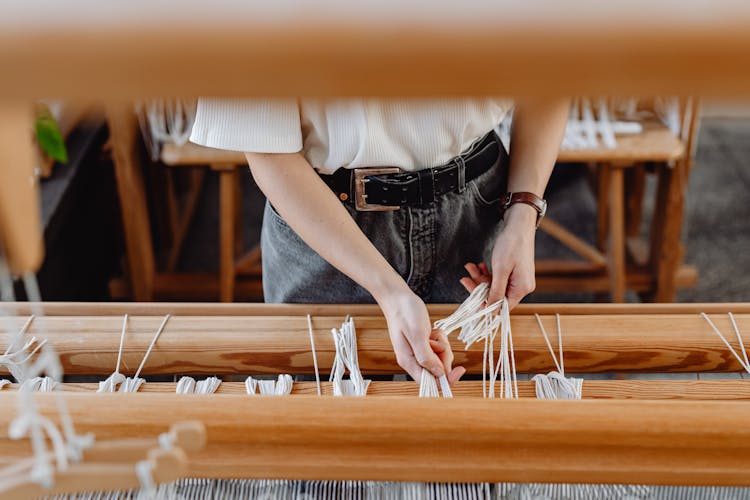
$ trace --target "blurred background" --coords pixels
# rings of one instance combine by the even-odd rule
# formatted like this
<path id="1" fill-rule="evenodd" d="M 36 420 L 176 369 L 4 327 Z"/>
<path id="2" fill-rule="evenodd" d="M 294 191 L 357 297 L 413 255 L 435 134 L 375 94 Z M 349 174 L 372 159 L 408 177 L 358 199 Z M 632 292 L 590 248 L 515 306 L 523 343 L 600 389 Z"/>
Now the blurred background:
<path id="1" fill-rule="evenodd" d="M 651 99 L 578 99 L 573 103 L 565 140 L 548 190 L 549 214 L 537 236 L 537 290 L 526 302 L 660 301 L 711 302 L 748 300 L 750 259 L 750 171 L 746 165 L 750 149 L 750 103 L 664 97 Z M 36 121 L 38 149 L 37 174 L 41 179 L 42 217 L 46 258 L 37 276 L 43 299 L 50 301 L 184 301 L 262 301 L 259 237 L 264 200 L 240 154 L 199 147 L 188 142 L 196 103 L 182 100 L 158 100 L 104 108 L 52 101 L 38 103 Z M 497 124 L 501 137 L 507 137 L 509 123 Z"/>

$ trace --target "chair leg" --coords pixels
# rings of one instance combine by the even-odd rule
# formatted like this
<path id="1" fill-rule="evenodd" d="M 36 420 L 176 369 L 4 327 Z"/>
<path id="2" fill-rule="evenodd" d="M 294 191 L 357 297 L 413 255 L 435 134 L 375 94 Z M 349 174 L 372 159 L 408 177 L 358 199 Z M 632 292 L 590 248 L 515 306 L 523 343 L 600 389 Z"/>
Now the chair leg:
<path id="1" fill-rule="evenodd" d="M 655 287 L 653 293 L 648 298 L 655 302 L 673 302 L 676 295 L 676 276 L 682 262 L 683 248 L 681 244 L 681 236 L 684 213 L 685 189 L 683 178 L 686 174 L 686 161 L 678 161 L 673 168 L 659 168 L 658 179 L 657 197 L 651 229 L 650 267 L 655 277 Z"/>
<path id="2" fill-rule="evenodd" d="M 609 246 L 608 251 L 611 298 L 612 302 L 624 302 L 626 286 L 625 257 L 625 226 L 624 203 L 624 169 L 615 167 L 610 169 L 609 176 Z"/>
<path id="3" fill-rule="evenodd" d="M 610 174 L 611 170 L 608 165 L 600 165 L 597 169 L 597 181 L 598 185 L 597 190 L 597 237 L 596 242 L 597 248 L 601 251 L 605 251 L 607 246 L 607 240 L 609 232 L 609 206 L 610 184 Z"/>
<path id="4" fill-rule="evenodd" d="M 234 295 L 235 273 L 235 242 L 237 190 L 236 185 L 238 177 L 236 168 L 214 168 L 219 171 L 220 185 L 219 215 L 220 219 L 220 255 L 219 288 L 219 300 L 223 302 L 233 302 Z"/>

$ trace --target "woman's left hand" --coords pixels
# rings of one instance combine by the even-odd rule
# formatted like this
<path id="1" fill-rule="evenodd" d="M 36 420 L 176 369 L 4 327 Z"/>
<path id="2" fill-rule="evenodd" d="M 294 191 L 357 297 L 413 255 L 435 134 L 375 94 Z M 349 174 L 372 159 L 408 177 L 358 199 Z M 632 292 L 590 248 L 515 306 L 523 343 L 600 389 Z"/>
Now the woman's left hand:
<path id="1" fill-rule="evenodd" d="M 471 276 L 460 279 L 461 284 L 470 292 L 481 282 L 490 282 L 491 286 L 488 298 L 488 305 L 507 297 L 510 309 L 514 308 L 525 296 L 534 291 L 536 284 L 535 280 L 534 247 L 537 213 L 533 208 L 522 204 L 517 204 L 510 207 L 505 214 L 505 226 L 502 232 L 498 235 L 493 248 L 491 265 L 492 273 L 488 270 L 486 263 L 468 263 L 464 266 Z"/>

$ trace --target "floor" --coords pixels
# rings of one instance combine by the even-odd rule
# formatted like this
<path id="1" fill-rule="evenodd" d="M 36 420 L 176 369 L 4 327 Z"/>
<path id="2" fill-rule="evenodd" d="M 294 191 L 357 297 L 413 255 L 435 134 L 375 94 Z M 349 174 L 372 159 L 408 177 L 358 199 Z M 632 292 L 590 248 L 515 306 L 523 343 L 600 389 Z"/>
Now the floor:
<path id="1" fill-rule="evenodd" d="M 684 234 L 687 249 L 686 262 L 699 268 L 699 279 L 695 288 L 678 292 L 678 302 L 722 301 L 750 301 L 750 169 L 746 160 L 750 155 L 750 119 L 712 119 L 703 120 L 699 137 L 695 166 L 689 180 L 687 210 Z M 588 188 L 585 169 L 573 166 L 560 166 L 553 175 L 548 194 L 551 215 L 582 237 L 593 242 L 595 233 L 595 201 Z M 217 200 L 217 180 L 212 177 L 203 193 L 195 222 L 190 231 L 180 267 L 207 270 L 215 269 L 218 256 L 215 232 L 218 225 L 216 212 Z M 244 172 L 245 188 L 243 215 L 246 221 L 245 242 L 248 246 L 258 241 L 263 200 L 248 172 Z M 534 294 L 527 301 L 542 302 L 587 302 L 593 300 L 593 296 L 586 294 Z M 537 240 L 537 255 L 545 257 L 566 257 L 566 250 L 541 232 Z M 628 300 L 637 301 L 635 294 L 630 294 Z M 653 211 L 646 206 L 646 218 Z"/>

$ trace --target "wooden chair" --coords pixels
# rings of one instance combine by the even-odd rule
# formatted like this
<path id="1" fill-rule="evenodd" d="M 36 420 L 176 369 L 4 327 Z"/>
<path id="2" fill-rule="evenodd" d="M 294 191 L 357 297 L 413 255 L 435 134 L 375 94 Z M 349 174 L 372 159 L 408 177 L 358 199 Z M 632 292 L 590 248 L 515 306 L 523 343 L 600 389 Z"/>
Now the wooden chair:
<path id="1" fill-rule="evenodd" d="M 548 217 L 543 222 L 541 228 L 583 259 L 575 261 L 543 260 L 537 261 L 537 282 L 539 290 L 553 292 L 609 292 L 612 302 L 623 302 L 627 288 L 639 292 L 644 299 L 661 302 L 674 300 L 676 288 L 694 285 L 698 273 L 694 268 L 682 265 L 683 248 L 680 242 L 687 174 L 692 160 L 697 124 L 697 104 L 689 98 L 681 101 L 681 116 L 686 117 L 679 138 L 656 119 L 643 122 L 644 130 L 641 134 L 619 137 L 616 148 L 610 149 L 603 146 L 584 150 L 561 150 L 557 161 L 589 164 L 595 168 L 597 201 L 597 229 L 596 246 L 592 246 Z M 653 172 L 658 178 L 655 209 L 648 242 L 640 237 L 646 172 Z"/>
<path id="2" fill-rule="evenodd" d="M 122 213 L 127 258 L 128 282 L 114 280 L 110 287 L 113 296 L 132 296 L 134 300 L 145 301 L 157 299 L 202 300 L 218 297 L 222 302 L 231 302 L 239 291 L 243 299 L 262 300 L 262 290 L 259 247 L 254 248 L 242 256 L 240 204 L 240 187 L 237 173 L 246 163 L 243 155 L 188 144 L 180 147 L 168 143 L 162 148 L 161 161 L 172 169 L 191 166 L 188 178 L 189 187 L 181 208 L 177 200 L 174 173 L 168 169 L 166 177 L 166 215 L 171 241 L 164 269 L 158 270 L 152 241 L 150 217 L 140 159 L 137 126 L 132 109 L 129 105 L 109 106 L 107 114 L 110 129 L 112 153 Z M 177 272 L 176 268 L 186 235 L 196 207 L 207 167 L 219 173 L 219 231 L 220 257 L 218 278 L 210 273 Z M 234 280 L 238 274 L 248 278 L 239 284 Z"/>

